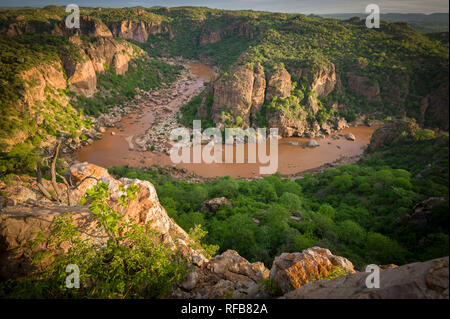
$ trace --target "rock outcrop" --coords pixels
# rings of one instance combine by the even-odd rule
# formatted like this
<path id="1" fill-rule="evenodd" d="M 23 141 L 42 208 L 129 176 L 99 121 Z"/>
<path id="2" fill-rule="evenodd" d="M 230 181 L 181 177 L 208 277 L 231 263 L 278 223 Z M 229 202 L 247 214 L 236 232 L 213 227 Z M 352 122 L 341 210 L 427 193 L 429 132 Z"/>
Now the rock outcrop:
<path id="1" fill-rule="evenodd" d="M 298 114 L 294 117 L 287 113 L 283 110 L 277 110 L 271 114 L 267 117 L 268 127 L 273 128 L 278 128 L 278 134 L 283 137 L 299 136 L 303 136 L 309 127 L 306 117 L 307 114 L 305 110 L 300 109 Z"/>
<path id="2" fill-rule="evenodd" d="M 159 234 L 161 241 L 167 245 L 178 248 L 185 258 L 195 264 L 200 265 L 207 261 L 202 253 L 191 248 L 192 241 L 184 230 L 175 223 L 167 214 L 165 210 L 160 204 L 154 186 L 147 181 L 133 180 L 124 178 L 117 180 L 110 176 L 105 168 L 86 163 L 81 163 L 73 166 L 65 173 L 71 180 L 74 185 L 84 181 L 75 191 L 71 192 L 71 203 L 77 203 L 86 194 L 86 190 L 96 185 L 98 180 L 107 183 L 111 195 L 109 205 L 123 215 L 127 221 L 131 221 L 143 225 L 148 225 Z M 97 223 L 92 213 L 85 206 L 69 206 L 59 205 L 46 201 L 36 201 L 35 191 L 31 190 L 28 194 L 29 198 L 25 199 L 23 193 L 19 201 L 10 189 L 10 194 L 7 198 L 12 203 L 1 209 L 0 214 L 0 273 L 1 278 L 9 279 L 19 278 L 26 275 L 31 268 L 29 253 L 23 253 L 22 246 L 34 238 L 39 230 L 48 235 L 51 224 L 57 216 L 67 213 L 72 213 L 77 226 L 81 228 L 83 233 L 100 246 L 106 243 L 107 237 L 100 231 L 95 231 Z M 130 202 L 128 206 L 124 209 L 117 200 L 122 194 L 118 186 L 128 187 L 132 183 L 140 187 L 136 200 Z M 65 189 L 64 185 L 60 184 L 61 195 Z M 39 247 L 40 250 L 46 247 Z"/>
<path id="3" fill-rule="evenodd" d="M 248 126 L 251 107 L 252 107 L 253 89 L 255 78 L 255 72 L 246 66 L 240 66 L 235 68 L 231 74 L 221 77 L 214 85 L 214 102 L 212 108 L 212 112 L 214 115 L 214 123 L 220 127 L 223 127 L 223 123 L 227 120 L 221 112 L 229 113 L 232 117 L 231 121 L 234 122 L 238 116 L 243 120 L 244 126 Z"/>
<path id="4" fill-rule="evenodd" d="M 335 67 L 333 63 L 329 63 L 329 64 L 323 67 L 316 70 L 310 67 L 292 71 L 293 74 L 296 74 L 299 79 L 304 77 L 307 79 L 309 88 L 310 90 L 315 91 L 317 97 L 325 97 L 329 95 L 335 88 L 337 83 L 337 76 L 335 71 Z"/>
<path id="5" fill-rule="evenodd" d="M 290 299 L 449 299 L 449 258 L 447 257 L 424 262 L 414 263 L 399 267 L 386 269 L 380 271 L 380 288 L 367 288 L 366 283 L 367 278 L 370 273 L 360 272 L 330 280 L 323 280 L 317 281 L 299 288 L 286 294 L 283 298 Z"/>
<path id="6" fill-rule="evenodd" d="M 293 88 L 290 72 L 283 68 L 279 68 L 269 73 L 265 71 L 263 66 L 259 62 L 252 68 L 247 65 L 237 66 L 216 81 L 214 85 L 214 102 L 211 113 L 215 124 L 220 128 L 230 125 L 236 125 L 245 128 L 254 125 L 264 103 L 270 102 L 275 98 L 291 98 L 288 102 L 284 101 L 281 103 L 292 103 L 283 107 L 269 109 L 266 113 L 267 127 L 278 129 L 278 134 L 283 137 L 301 136 L 308 137 L 314 137 L 323 134 L 329 134 L 334 130 L 340 130 L 348 126 L 345 120 L 337 117 L 329 119 L 320 126 L 315 120 L 307 119 L 308 113 L 317 114 L 323 107 L 316 96 L 324 97 L 334 90 L 338 81 L 333 64 L 314 73 L 308 68 L 291 71 L 297 76 L 305 77 L 309 83 L 306 89 L 313 92 L 302 101 L 291 93 Z M 302 108 L 295 105 L 300 103 L 305 104 Z M 237 121 L 238 117 L 242 120 Z"/>
<path id="7" fill-rule="evenodd" d="M 395 120 L 388 123 L 374 132 L 371 138 L 370 144 L 367 148 L 368 152 L 372 152 L 381 147 L 389 144 L 393 142 L 402 136 L 406 138 L 410 138 L 414 137 L 419 127 L 414 121 L 410 120 Z"/>
<path id="8" fill-rule="evenodd" d="M 365 282 L 369 273 L 361 272 L 355 273 L 352 263 L 345 258 L 333 255 L 328 249 L 315 247 L 296 253 L 285 253 L 275 259 L 270 271 L 260 262 L 251 263 L 234 251 L 229 250 L 208 260 L 200 251 L 194 249 L 192 240 L 167 214 L 165 210 L 160 204 L 155 189 L 150 182 L 123 178 L 118 180 L 109 175 L 106 169 L 87 163 L 80 163 L 69 168 L 65 174 L 74 184 L 83 181 L 77 189 L 71 193 L 71 202 L 76 203 L 86 194 L 86 190 L 97 184 L 99 180 L 107 184 L 111 195 L 107 204 L 122 214 L 125 218 L 141 225 L 147 225 L 157 232 L 161 241 L 170 247 L 177 248 L 185 259 L 190 262 L 189 271 L 185 280 L 174 288 L 170 296 L 174 298 L 273 298 L 273 287 L 285 298 L 448 298 L 448 257 L 422 263 L 418 263 L 397 267 L 393 265 L 382 266 L 380 288 L 370 289 L 366 287 Z M 0 280 L 22 278 L 42 269 L 46 264 L 37 266 L 30 263 L 33 253 L 47 249 L 44 244 L 34 246 L 31 250 L 25 249 L 32 240 L 36 238 L 38 232 L 48 235 L 55 218 L 67 213 L 71 213 L 75 225 L 81 232 L 83 238 L 89 238 L 101 250 L 105 245 L 109 237 L 102 228 L 98 228 L 94 214 L 85 206 L 56 205 L 42 196 L 36 186 L 34 177 L 25 179 L 18 179 L 17 183 L 9 185 L 0 184 L 0 190 L 3 196 L 0 197 Z M 139 187 L 136 199 L 130 201 L 127 207 L 120 206 L 118 199 L 122 194 L 118 186 L 128 187 L 132 183 Z M 329 280 L 321 280 L 333 274 L 337 269 L 341 277 Z M 62 254 L 70 247 L 63 241 L 59 247 Z M 65 190 L 65 184 L 57 184 L 61 193 Z M 417 211 L 427 206 L 428 202 L 416 207 Z M 51 182 L 43 181 L 47 186 Z M 269 283 L 272 288 L 267 290 Z"/>
<path id="9" fill-rule="evenodd" d="M 128 69 L 128 65 L 131 57 L 137 55 L 133 48 L 127 43 L 122 43 L 110 38 L 96 38 L 95 41 L 85 44 L 85 51 L 92 62 L 96 72 L 105 72 L 105 66 L 111 66 L 116 74 L 124 74 Z"/>
<path id="10" fill-rule="evenodd" d="M 81 33 L 80 34 L 93 36 L 96 37 L 112 37 L 112 33 L 111 32 L 105 24 L 101 21 L 97 19 L 91 18 L 93 17 L 83 16 L 84 15 L 80 16 L 80 27 L 79 29 L 74 31 Z"/>
<path id="11" fill-rule="evenodd" d="M 348 75 L 348 85 L 349 89 L 353 91 L 363 97 L 366 101 L 371 102 L 377 102 L 381 101 L 380 92 L 380 88 L 378 84 L 373 82 L 368 78 L 360 75 L 354 72 L 350 72 Z"/>
<path id="12" fill-rule="evenodd" d="M 271 101 L 273 97 L 277 96 L 278 97 L 285 98 L 291 95 L 292 86 L 291 79 L 291 75 L 283 68 L 279 68 L 272 73 L 269 77 L 266 94 L 266 100 Z"/>
<path id="13" fill-rule="evenodd" d="M 41 266 L 32 265 L 32 256 L 37 252 L 48 249 L 44 244 L 40 245 L 29 250 L 26 245 L 36 238 L 37 234 L 43 230 L 47 236 L 54 219 L 68 213 L 72 215 L 75 227 L 82 229 L 82 239 L 88 238 L 92 239 L 94 243 L 100 247 L 106 244 L 108 238 L 104 230 L 97 228 L 96 218 L 86 207 L 67 207 L 55 206 L 49 203 L 36 205 L 30 200 L 30 204 L 24 203 L 17 205 L 2 208 L 0 212 L 0 280 L 17 279 L 28 276 L 35 271 L 39 271 L 43 269 Z M 61 246 L 61 250 L 64 251 L 65 246 Z"/>
<path id="14" fill-rule="evenodd" d="M 143 43 L 147 42 L 149 36 L 162 33 L 169 33 L 169 27 L 165 26 L 160 22 L 153 22 L 133 21 L 125 20 L 123 21 L 110 24 L 110 28 L 112 33 L 115 37 L 119 37 L 124 39 L 133 40 L 138 42 Z"/>
<path id="15" fill-rule="evenodd" d="M 269 271 L 262 262 L 251 263 L 239 255 L 236 251 L 229 250 L 220 255 L 216 256 L 200 267 L 196 267 L 191 269 L 185 282 L 171 294 L 176 298 L 187 298 L 191 299 L 196 298 L 206 299 L 229 298 L 239 299 L 252 298 L 256 298 L 264 296 L 263 287 L 261 283 L 269 278 Z"/>
<path id="16" fill-rule="evenodd" d="M 63 57 L 63 64 L 67 74 L 68 80 L 68 85 L 69 89 L 79 95 L 86 97 L 92 97 L 96 91 L 97 79 L 92 61 L 88 57 L 84 52 L 80 51 L 80 59 L 74 60 L 69 57 Z"/>
<path id="17" fill-rule="evenodd" d="M 206 201 L 202 204 L 201 211 L 205 211 L 214 212 L 218 210 L 221 206 L 225 206 L 232 207 L 232 204 L 227 198 L 223 197 L 219 197 L 221 198 L 214 198 Z"/>
<path id="18" fill-rule="evenodd" d="M 50 64 L 42 64 L 25 71 L 18 75 L 24 82 L 24 87 L 23 94 L 19 108 L 20 108 L 22 112 L 30 112 L 32 107 L 39 102 L 43 102 L 45 99 L 45 88 L 56 89 L 66 89 L 66 80 L 64 76 L 64 70 L 60 61 Z"/>
<path id="19" fill-rule="evenodd" d="M 97 91 L 97 74 L 105 71 L 109 68 L 117 74 L 125 74 L 129 68 L 129 64 L 132 59 L 143 58 L 144 51 L 124 41 L 119 41 L 110 37 L 100 37 L 92 38 L 88 41 L 84 41 L 78 34 L 68 37 L 69 42 L 74 45 L 75 51 L 67 52 L 63 51 L 51 61 L 46 62 L 23 71 L 16 75 L 20 79 L 22 88 L 18 93 L 19 97 L 16 108 L 19 112 L 27 114 L 31 120 L 35 120 L 39 128 L 45 125 L 61 129 L 62 133 L 71 134 L 75 132 L 68 132 L 65 124 L 54 115 L 59 114 L 67 114 L 67 116 L 77 116 L 82 120 L 87 118 L 76 111 L 70 102 L 70 97 L 63 92 L 68 89 L 79 96 L 92 97 Z M 1 139 L 2 151 L 9 152 L 14 145 L 24 142 L 28 137 L 31 131 L 23 130 L 17 130 L 14 135 L 7 138 Z M 41 147 L 50 146 L 54 143 L 55 137 L 49 136 L 42 142 Z M 84 128 L 80 128 L 77 133 L 81 135 Z"/>
<path id="20" fill-rule="evenodd" d="M 330 271 L 335 267 L 339 267 L 349 273 L 354 273 L 353 264 L 345 258 L 333 255 L 329 250 L 318 247 L 315 247 L 305 250 L 301 253 L 285 253 L 275 259 L 270 273 L 270 277 L 275 283 L 278 289 L 284 294 L 296 289 L 307 284 L 311 281 L 320 279 L 321 276 L 327 276 Z"/>
<path id="21" fill-rule="evenodd" d="M 251 109 L 253 117 L 255 118 L 257 113 L 261 111 L 261 108 L 264 103 L 265 98 L 266 82 L 265 74 L 263 66 L 259 62 L 255 65 L 254 72 L 254 80 L 252 94 L 252 109 Z"/>

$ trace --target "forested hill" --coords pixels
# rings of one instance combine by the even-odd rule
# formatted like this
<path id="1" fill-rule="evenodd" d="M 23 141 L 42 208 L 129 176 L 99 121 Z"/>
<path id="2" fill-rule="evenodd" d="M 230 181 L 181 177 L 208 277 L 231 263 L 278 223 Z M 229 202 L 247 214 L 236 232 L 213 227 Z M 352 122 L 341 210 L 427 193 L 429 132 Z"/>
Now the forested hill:
<path id="1" fill-rule="evenodd" d="M 388 22 L 405 22 L 411 25 L 415 29 L 422 32 L 448 32 L 449 20 L 449 13 L 434 13 L 430 14 L 412 13 L 381 13 L 380 16 L 381 19 Z M 349 19 L 353 17 L 358 17 L 362 19 L 368 16 L 367 14 L 359 13 L 346 13 L 344 14 L 321 14 L 320 16 L 328 18 Z"/>

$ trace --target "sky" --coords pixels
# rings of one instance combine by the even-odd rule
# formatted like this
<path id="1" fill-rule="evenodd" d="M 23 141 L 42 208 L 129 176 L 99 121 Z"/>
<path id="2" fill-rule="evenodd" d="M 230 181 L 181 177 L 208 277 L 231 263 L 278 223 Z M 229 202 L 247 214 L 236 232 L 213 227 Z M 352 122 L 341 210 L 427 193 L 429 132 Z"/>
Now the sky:
<path id="1" fill-rule="evenodd" d="M 97 1 L 93 0 L 0 0 L 0 7 L 21 7 L 25 6 L 40 7 L 51 4 L 60 5 L 66 5 L 72 3 L 82 6 L 97 7 L 129 7 L 138 6 L 149 7 L 158 5 L 171 7 L 178 6 L 206 6 L 212 8 L 217 8 L 235 10 L 248 9 L 266 11 L 309 14 L 312 13 L 318 14 L 337 13 L 364 13 L 367 5 L 373 3 L 378 4 L 382 13 L 420 13 L 449 12 L 449 4 L 448 0 L 136 0 L 132 1 L 126 0 L 101 0 Z"/>

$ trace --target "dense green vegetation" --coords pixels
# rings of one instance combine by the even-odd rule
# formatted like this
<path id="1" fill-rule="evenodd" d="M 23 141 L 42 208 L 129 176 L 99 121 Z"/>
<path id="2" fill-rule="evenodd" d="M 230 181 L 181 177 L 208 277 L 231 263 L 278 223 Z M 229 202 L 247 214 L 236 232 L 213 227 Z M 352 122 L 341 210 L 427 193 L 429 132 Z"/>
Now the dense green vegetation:
<path id="1" fill-rule="evenodd" d="M 43 243 L 50 249 L 44 250 L 38 250 L 33 257 L 33 262 L 38 265 L 52 265 L 43 271 L 20 281 L 8 281 L 0 283 L 0 298 L 152 298 L 163 297 L 170 293 L 174 284 L 180 282 L 185 278 L 187 271 L 187 264 L 178 253 L 165 246 L 160 241 L 157 234 L 153 232 L 147 227 L 143 227 L 124 220 L 122 215 L 109 205 L 110 197 L 107 184 L 100 182 L 97 186 L 87 191 L 83 203 L 89 202 L 89 209 L 96 215 L 98 227 L 105 230 L 108 237 L 106 249 L 99 250 L 93 237 L 84 238 L 75 223 L 73 216 L 69 212 L 57 218 L 53 224 L 50 235 L 46 236 L 41 232 L 28 248 L 37 247 Z M 78 265 L 80 285 L 77 289 L 66 289 L 66 282 L 67 273 L 65 268 L 69 265 Z M 125 193 L 119 199 L 121 206 L 126 207 L 130 201 L 135 200 L 138 187 L 132 184 L 127 188 L 120 189 Z M 60 253 L 60 244 L 66 244 L 68 250 L 65 254 Z"/>
<path id="2" fill-rule="evenodd" d="M 33 89 L 33 86 L 41 85 L 33 78 L 26 80 L 19 75 L 35 67 L 42 67 L 36 72 L 43 72 L 48 64 L 53 64 L 59 61 L 62 56 L 75 61 L 82 58 L 78 54 L 79 50 L 75 44 L 69 42 L 67 38 L 40 34 L 27 34 L 11 38 L 0 36 L 0 155 L 0 175 L 12 172 L 20 172 L 27 173 L 32 171 L 35 165 L 41 143 L 51 137 L 58 137 L 64 134 L 74 137 L 83 127 L 89 128 L 92 124 L 83 118 L 72 106 L 68 101 L 68 90 L 56 90 L 46 87 L 43 100 L 31 105 L 26 104 L 23 97 L 27 88 Z M 14 140 L 17 136 L 21 137 L 16 141 Z"/>
<path id="3" fill-rule="evenodd" d="M 212 118 L 211 110 L 213 102 L 213 96 L 207 95 L 207 91 L 204 92 L 193 98 L 186 104 L 180 108 L 181 114 L 179 121 L 181 125 L 192 128 L 193 122 L 194 120 L 199 119 L 202 121 L 202 127 L 214 127 L 214 125 L 211 116 Z M 203 118 L 199 118 L 198 111 L 199 107 L 203 107 L 206 109 L 207 117 Z M 205 98 L 204 104 L 203 106 L 202 102 Z"/>
<path id="4" fill-rule="evenodd" d="M 86 98 L 81 96 L 77 98 L 76 107 L 81 110 L 90 115 L 97 116 L 108 111 L 112 106 L 118 106 L 123 107 L 123 104 L 133 98 L 136 94 L 136 88 L 147 91 L 153 88 L 161 87 L 163 82 L 168 83 L 174 81 L 179 74 L 180 67 L 171 65 L 158 61 L 147 58 L 132 60 L 129 65 L 129 69 L 125 75 L 117 75 L 114 71 L 109 69 L 104 73 L 98 74 L 98 79 L 97 86 L 99 90 L 93 98 Z"/>
<path id="5" fill-rule="evenodd" d="M 448 13 L 435 13 L 431 14 L 411 13 L 410 14 L 404 13 L 381 13 L 380 17 L 382 21 L 393 22 L 406 22 L 418 31 L 427 33 L 432 32 L 441 32 L 449 30 L 449 17 Z M 353 17 L 364 19 L 368 16 L 363 14 L 357 13 L 346 13 L 344 14 L 324 14 L 320 16 L 331 18 L 344 19 L 349 19 Z"/>
<path id="6" fill-rule="evenodd" d="M 158 169 L 139 169 L 127 167 L 114 167 L 109 169 L 115 175 L 148 180 L 154 183 L 161 202 L 168 212 L 184 229 L 188 230 L 200 224 L 208 231 L 206 242 L 220 246 L 220 250 L 234 249 L 251 261 L 262 261 L 269 267 L 274 257 L 285 251 L 300 251 L 315 245 L 328 248 L 334 253 L 348 258 L 359 267 L 369 263 L 382 264 L 393 263 L 400 264 L 446 256 L 449 248 L 448 225 L 448 192 L 449 182 L 448 159 L 448 135 L 437 137 L 417 135 L 415 139 L 400 139 L 392 145 L 382 148 L 369 157 L 354 165 L 347 165 L 327 170 L 322 173 L 314 175 L 309 174 L 294 181 L 283 179 L 276 175 L 259 180 L 248 181 L 225 177 L 199 184 L 193 184 L 173 179 Z M 415 204 L 430 197 L 445 197 L 445 201 L 433 208 L 425 223 L 402 222 L 402 217 L 411 215 Z M 203 200 L 223 196 L 229 198 L 234 208 L 223 206 L 216 212 L 200 212 Z"/>
<path id="7" fill-rule="evenodd" d="M 183 56 L 189 58 L 207 58 L 221 67 L 221 73 L 227 72 L 234 64 L 247 64 L 251 66 L 260 61 L 267 72 L 276 67 L 283 66 L 293 75 L 299 74 L 303 70 L 308 69 L 314 71 L 326 69 L 333 63 L 340 80 L 339 89 L 334 90 L 328 97 L 319 99 L 323 104 L 321 116 L 330 112 L 330 107 L 334 102 L 344 106 L 338 113 L 349 121 L 353 120 L 360 114 L 369 115 L 373 118 L 383 119 L 387 116 L 406 116 L 420 119 L 420 100 L 448 79 L 448 45 L 444 39 L 423 35 L 405 23 L 391 23 L 383 22 L 380 29 L 367 29 L 364 20 L 357 18 L 341 20 L 323 18 L 298 14 L 282 14 L 262 12 L 213 10 L 206 8 L 149 9 L 150 11 L 167 18 L 166 23 L 171 27 L 171 33 L 153 36 L 143 46 L 152 56 Z M 351 72 L 366 79 L 368 85 L 379 91 L 380 98 L 370 101 L 348 86 L 348 81 Z M 434 126 L 444 123 L 445 119 L 432 120 L 426 119 L 425 125 Z M 271 107 L 266 104 L 264 110 Z"/>
<path id="8" fill-rule="evenodd" d="M 171 65 L 149 58 L 144 52 L 129 62 L 129 71 L 122 75 L 117 74 L 106 64 L 106 72 L 97 74 L 97 94 L 91 98 L 76 96 L 67 89 L 56 90 L 46 86 L 42 101 L 38 98 L 31 104 L 25 102 L 25 96 L 34 94 L 33 88 L 43 83 L 37 83 L 36 76 L 26 80 L 21 74 L 36 67 L 36 74 L 45 73 L 50 67 L 61 68 L 61 61 L 69 59 L 73 62 L 81 61 L 83 57 L 78 46 L 70 41 L 68 37 L 45 34 L 25 34 L 11 38 L 0 35 L 0 107 L 0 175 L 11 173 L 33 173 L 36 161 L 39 157 L 38 153 L 43 141 L 50 141 L 55 138 L 68 137 L 76 140 L 80 138 L 82 130 L 92 128 L 92 121 L 86 119 L 85 114 L 95 116 L 105 113 L 113 106 L 123 107 L 125 102 L 136 96 L 136 88 L 147 90 L 170 83 L 179 75 L 180 67 Z M 82 40 L 88 43 L 93 39 L 82 35 Z M 66 70 L 62 68 L 63 75 L 67 79 Z M 143 51 L 136 47 L 137 51 Z"/>

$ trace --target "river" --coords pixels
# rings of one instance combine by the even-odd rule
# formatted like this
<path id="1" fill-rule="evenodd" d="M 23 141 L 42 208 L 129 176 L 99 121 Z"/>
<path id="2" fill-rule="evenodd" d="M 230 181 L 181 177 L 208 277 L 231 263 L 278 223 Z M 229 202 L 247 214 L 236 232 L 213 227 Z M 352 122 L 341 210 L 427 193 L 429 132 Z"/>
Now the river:
<path id="1" fill-rule="evenodd" d="M 138 151 L 131 148 L 129 141 L 135 136 L 145 133 L 155 119 L 155 107 L 144 105 L 138 113 L 124 116 L 118 124 L 123 129 L 108 128 L 101 138 L 90 145 L 84 147 L 75 154 L 76 159 L 82 162 L 86 161 L 103 167 L 127 165 L 137 167 L 148 167 L 154 165 L 165 167 L 174 165 L 169 156 L 162 152 Z M 370 141 L 371 135 L 378 126 L 361 126 L 347 128 L 339 132 L 340 135 L 351 133 L 356 137 L 355 141 L 350 141 L 341 136 L 338 140 L 328 136 L 322 139 L 316 139 L 320 146 L 313 148 L 303 147 L 310 140 L 306 138 L 288 138 L 279 140 L 278 151 L 278 170 L 282 175 L 294 174 L 313 169 L 338 160 L 343 157 L 354 157 L 362 154 L 364 149 Z M 251 178 L 259 176 L 260 163 L 228 164 L 207 164 L 203 163 L 197 164 L 181 164 L 175 165 L 204 178 L 223 176 L 228 176 L 244 178 Z M 191 84 L 180 97 L 164 106 L 176 112 L 180 108 L 182 97 L 191 96 L 202 89 L 204 82 L 210 81 L 214 76 L 212 68 L 206 65 L 190 62 L 185 65 L 194 78 Z"/>

